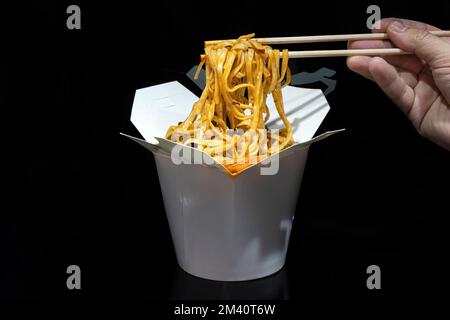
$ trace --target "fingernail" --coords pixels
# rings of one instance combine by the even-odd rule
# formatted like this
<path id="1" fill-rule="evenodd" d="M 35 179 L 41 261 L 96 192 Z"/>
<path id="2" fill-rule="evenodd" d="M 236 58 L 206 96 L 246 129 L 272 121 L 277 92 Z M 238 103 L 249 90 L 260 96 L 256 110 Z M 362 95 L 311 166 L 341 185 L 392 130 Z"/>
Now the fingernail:
<path id="1" fill-rule="evenodd" d="M 400 33 L 405 31 L 406 29 L 406 27 L 402 23 L 398 21 L 395 21 L 391 23 L 389 27 L 391 30 L 392 31 Z"/>

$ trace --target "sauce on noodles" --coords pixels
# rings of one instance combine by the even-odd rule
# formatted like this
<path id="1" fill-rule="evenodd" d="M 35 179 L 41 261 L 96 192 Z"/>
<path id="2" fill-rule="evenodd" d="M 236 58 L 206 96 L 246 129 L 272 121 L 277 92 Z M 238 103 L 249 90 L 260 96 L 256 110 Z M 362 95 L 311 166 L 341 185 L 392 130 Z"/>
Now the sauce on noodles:
<path id="1" fill-rule="evenodd" d="M 189 115 L 184 121 L 170 127 L 166 134 L 166 138 L 178 143 L 194 147 L 208 154 L 228 169 L 230 173 L 236 174 L 252 164 L 275 153 L 294 143 L 292 136 L 292 128 L 285 115 L 281 87 L 290 83 L 290 71 L 288 67 L 288 50 L 279 51 L 252 39 L 254 34 L 242 36 L 235 40 L 223 41 L 205 46 L 205 50 L 195 76 L 197 78 L 202 67 L 205 66 L 206 76 L 206 85 L 199 100 L 195 102 Z M 266 102 L 268 94 L 272 94 L 277 111 L 285 127 L 276 132 L 267 131 L 265 125 L 269 119 L 270 115 Z"/>

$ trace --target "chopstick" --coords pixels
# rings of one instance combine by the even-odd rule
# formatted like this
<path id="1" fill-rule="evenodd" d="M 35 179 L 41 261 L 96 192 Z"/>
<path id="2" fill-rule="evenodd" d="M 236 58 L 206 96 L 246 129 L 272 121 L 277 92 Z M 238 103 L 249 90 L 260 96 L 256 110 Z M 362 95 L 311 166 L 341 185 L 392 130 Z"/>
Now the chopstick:
<path id="1" fill-rule="evenodd" d="M 353 34 L 331 35 L 307 36 L 280 37 L 264 38 L 253 38 L 257 41 L 266 44 L 292 44 L 309 43 L 332 42 L 346 41 L 367 40 L 389 40 L 387 33 L 369 33 L 367 34 Z M 450 30 L 433 30 L 428 32 L 432 34 L 441 37 L 450 37 Z M 237 39 L 230 39 L 228 40 L 219 40 L 205 41 L 205 45 L 213 45 L 223 41 L 233 41 Z"/>
<path id="2" fill-rule="evenodd" d="M 388 33 L 370 33 L 368 34 L 354 34 L 332 35 L 306 36 L 285 37 L 263 38 L 255 38 L 256 41 L 266 44 L 291 44 L 310 43 L 331 42 L 346 41 L 369 40 L 389 40 Z M 302 58 L 325 57 L 336 57 L 362 55 L 369 56 L 400 55 L 411 54 L 410 52 L 406 52 L 398 48 L 381 48 L 379 49 L 359 49 L 337 50 L 324 50 L 302 51 L 289 51 L 289 58 Z M 450 30 L 434 30 L 429 32 L 434 35 L 441 37 L 450 37 Z M 220 43 L 222 41 L 233 41 L 236 39 L 231 39 L 229 40 L 219 40 L 205 41 L 205 45 L 212 45 Z"/>
<path id="3" fill-rule="evenodd" d="M 288 51 L 288 58 L 304 58 L 327 57 L 331 57 L 354 56 L 358 55 L 371 56 L 398 55 L 412 54 L 397 48 L 384 48 L 380 49 L 360 49 L 338 50 L 326 50 L 304 51 Z"/>

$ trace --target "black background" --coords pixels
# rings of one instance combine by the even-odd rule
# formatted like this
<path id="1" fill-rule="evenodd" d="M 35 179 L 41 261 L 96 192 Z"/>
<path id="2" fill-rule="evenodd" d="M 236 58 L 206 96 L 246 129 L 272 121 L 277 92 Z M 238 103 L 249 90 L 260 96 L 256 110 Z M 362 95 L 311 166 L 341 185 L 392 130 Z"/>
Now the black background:
<path id="1" fill-rule="evenodd" d="M 343 58 L 309 59 L 292 62 L 292 69 L 312 72 L 324 66 L 336 71 L 337 89 L 327 97 L 332 108 L 318 132 L 345 127 L 347 131 L 311 147 L 301 191 L 286 266 L 279 274 L 262 280 L 234 284 L 208 281 L 189 276 L 177 267 L 152 154 L 121 136 L 119 132 L 140 136 L 129 120 L 135 89 L 177 79 L 187 84 L 184 73 L 197 63 L 204 40 L 230 38 L 252 32 L 262 37 L 366 32 L 366 8 L 371 2 L 347 2 L 297 1 L 264 3 L 260 1 L 212 2 L 198 3 L 183 1 L 97 3 L 78 1 L 3 6 L 1 24 L 2 42 L 1 75 L 4 137 L 11 150 L 3 157 L 8 163 L 4 181 L 7 191 L 1 227 L 0 297 L 7 299 L 80 299 L 87 298 L 159 299 L 291 299 L 292 303 L 305 297 L 336 298 L 383 298 L 440 296 L 445 288 L 446 269 L 443 260 L 447 254 L 445 217 L 449 212 L 450 154 L 418 135 L 404 116 L 374 84 L 349 71 Z M 377 1 L 383 17 L 395 16 L 424 21 L 446 29 L 450 27 L 450 5 L 447 0 L 421 3 Z M 80 265 L 82 272 L 82 291 L 69 291 L 66 287 L 66 267 L 72 264 Z M 366 267 L 372 264 L 380 265 L 382 272 L 382 290 L 369 291 L 366 287 Z M 68 30 L 66 9 L 72 3 L 81 7 L 81 30 Z M 293 46 L 288 49 L 341 48 L 343 44 Z"/>

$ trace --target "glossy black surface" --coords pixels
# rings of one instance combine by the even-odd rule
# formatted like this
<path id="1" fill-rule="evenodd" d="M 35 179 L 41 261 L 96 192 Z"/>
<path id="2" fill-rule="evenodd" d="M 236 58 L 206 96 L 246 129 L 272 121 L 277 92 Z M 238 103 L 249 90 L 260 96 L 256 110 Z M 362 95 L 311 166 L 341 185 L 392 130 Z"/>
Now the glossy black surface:
<path id="1" fill-rule="evenodd" d="M 65 26 L 67 3 L 11 6 L 2 22 L 7 49 L 2 80 L 5 123 L 12 149 L 5 160 L 10 160 L 7 203 L 0 234 L 2 247 L 0 297 L 8 299 L 84 298 L 157 299 L 289 299 L 294 304 L 302 298 L 383 298 L 440 295 L 443 290 L 442 279 L 446 277 L 444 259 L 447 254 L 445 217 L 449 211 L 450 153 L 420 137 L 398 109 L 370 82 L 347 70 L 344 58 L 311 59 L 292 62 L 293 71 L 313 72 L 322 67 L 336 70 L 337 89 L 327 97 L 332 109 L 319 131 L 346 127 L 346 132 L 316 144 L 311 148 L 299 197 L 298 207 L 285 268 L 274 276 L 246 283 L 225 283 L 202 280 L 186 274 L 177 266 L 166 219 L 153 158 L 149 152 L 120 136 L 119 131 L 138 135 L 129 119 L 135 89 L 171 80 L 189 83 L 183 74 L 197 63 L 204 39 L 228 38 L 251 32 L 266 36 L 355 33 L 367 32 L 365 25 L 368 2 L 354 3 L 293 2 L 287 7 L 270 8 L 261 4 L 240 4 L 245 15 L 218 9 L 210 23 L 205 20 L 209 7 L 173 1 L 156 5 L 147 0 L 147 4 L 94 4 L 82 2 L 82 30 L 69 32 Z M 405 1 L 395 4 L 386 1 L 380 4 L 383 16 L 402 16 L 435 24 L 448 29 L 449 2 L 436 1 L 429 5 L 420 5 Z M 75 292 L 66 289 L 66 267 L 72 264 L 80 265 L 82 272 L 82 290 Z M 380 265 L 382 272 L 382 290 L 369 292 L 366 287 L 366 267 L 372 264 Z M 321 49 L 327 45 L 305 46 L 291 49 Z"/>

